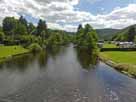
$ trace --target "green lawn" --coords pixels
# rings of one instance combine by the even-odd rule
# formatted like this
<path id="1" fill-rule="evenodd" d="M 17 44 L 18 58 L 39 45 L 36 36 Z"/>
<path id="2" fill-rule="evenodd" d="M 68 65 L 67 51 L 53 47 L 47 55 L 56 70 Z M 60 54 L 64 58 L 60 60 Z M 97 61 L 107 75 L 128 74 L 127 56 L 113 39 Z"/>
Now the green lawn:
<path id="1" fill-rule="evenodd" d="M 108 51 L 104 52 L 101 52 L 101 56 L 102 56 L 115 62 L 120 63 L 131 64 L 135 64 L 136 66 L 136 51 Z"/>
<path id="2" fill-rule="evenodd" d="M 115 64 L 113 67 L 121 72 L 124 72 L 122 73 L 129 75 L 127 76 L 135 77 L 136 79 L 136 51 L 108 51 L 106 52 L 102 52 L 100 53 L 100 57 L 104 59 L 105 61 L 108 60 L 106 61 L 110 60 L 116 63 Z"/>
<path id="3" fill-rule="evenodd" d="M 114 44 L 111 44 L 105 43 L 103 47 L 104 48 L 116 48 L 118 47 Z"/>
<path id="4" fill-rule="evenodd" d="M 20 46 L 0 46 L 0 58 L 4 58 L 9 57 L 13 55 L 22 54 L 27 52 L 30 51 Z"/>

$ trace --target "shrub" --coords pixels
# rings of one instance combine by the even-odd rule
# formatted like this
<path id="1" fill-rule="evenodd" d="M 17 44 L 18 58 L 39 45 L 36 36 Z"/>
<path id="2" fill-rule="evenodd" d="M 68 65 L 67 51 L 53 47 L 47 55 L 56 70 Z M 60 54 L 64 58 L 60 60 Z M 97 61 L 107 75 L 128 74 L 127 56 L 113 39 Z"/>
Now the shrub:
<path id="1" fill-rule="evenodd" d="M 32 44 L 28 47 L 30 51 L 35 52 L 41 51 L 42 50 L 41 46 L 37 43 L 34 43 Z"/>
<path id="2" fill-rule="evenodd" d="M 0 32 L 0 42 L 3 42 L 5 36 L 3 32 Z"/>

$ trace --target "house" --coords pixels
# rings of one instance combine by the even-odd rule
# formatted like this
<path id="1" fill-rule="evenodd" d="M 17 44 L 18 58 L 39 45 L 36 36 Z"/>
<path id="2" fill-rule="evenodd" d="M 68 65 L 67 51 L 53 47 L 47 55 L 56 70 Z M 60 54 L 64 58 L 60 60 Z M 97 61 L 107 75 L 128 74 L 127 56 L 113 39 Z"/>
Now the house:
<path id="1" fill-rule="evenodd" d="M 103 48 L 104 43 L 105 42 L 101 40 L 100 41 L 99 40 L 97 44 L 99 48 Z"/>
<path id="2" fill-rule="evenodd" d="M 132 42 L 120 42 L 117 44 L 119 47 L 120 48 L 136 48 L 136 44 Z"/>

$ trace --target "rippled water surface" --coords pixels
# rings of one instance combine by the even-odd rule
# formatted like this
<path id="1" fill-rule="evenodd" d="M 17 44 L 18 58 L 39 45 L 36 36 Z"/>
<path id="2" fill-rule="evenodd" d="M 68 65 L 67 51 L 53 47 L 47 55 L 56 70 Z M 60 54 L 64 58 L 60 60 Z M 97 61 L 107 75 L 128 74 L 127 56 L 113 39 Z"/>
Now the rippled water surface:
<path id="1" fill-rule="evenodd" d="M 72 45 L 68 46 L 59 48 L 57 47 L 49 50 L 38 54 L 33 54 L 17 57 L 19 58 L 13 58 L 13 60 L 3 64 L 0 67 L 0 102 L 136 102 L 136 80 L 121 74 L 110 67 L 101 62 L 95 60 L 98 59 L 89 53 L 85 50 L 74 49 Z"/>

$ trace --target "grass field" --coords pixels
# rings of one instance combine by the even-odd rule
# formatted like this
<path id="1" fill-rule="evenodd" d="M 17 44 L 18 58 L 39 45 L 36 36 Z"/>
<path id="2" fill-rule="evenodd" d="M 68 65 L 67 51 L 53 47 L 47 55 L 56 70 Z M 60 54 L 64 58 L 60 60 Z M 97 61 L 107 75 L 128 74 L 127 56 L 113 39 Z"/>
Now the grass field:
<path id="1" fill-rule="evenodd" d="M 107 52 L 102 52 L 100 53 L 100 57 L 106 61 L 110 61 L 108 60 L 115 62 L 113 66 L 112 64 L 111 66 L 129 76 L 135 77 L 136 79 L 136 51 L 105 51 Z"/>
<path id="2" fill-rule="evenodd" d="M 0 46 L 0 59 L 9 57 L 15 55 L 22 54 L 27 52 L 30 51 L 20 46 Z"/>
<path id="3" fill-rule="evenodd" d="M 101 54 L 102 56 L 111 60 L 117 63 L 121 63 L 130 64 L 135 64 L 136 66 L 136 51 L 108 51 L 106 52 L 101 52 Z"/>

